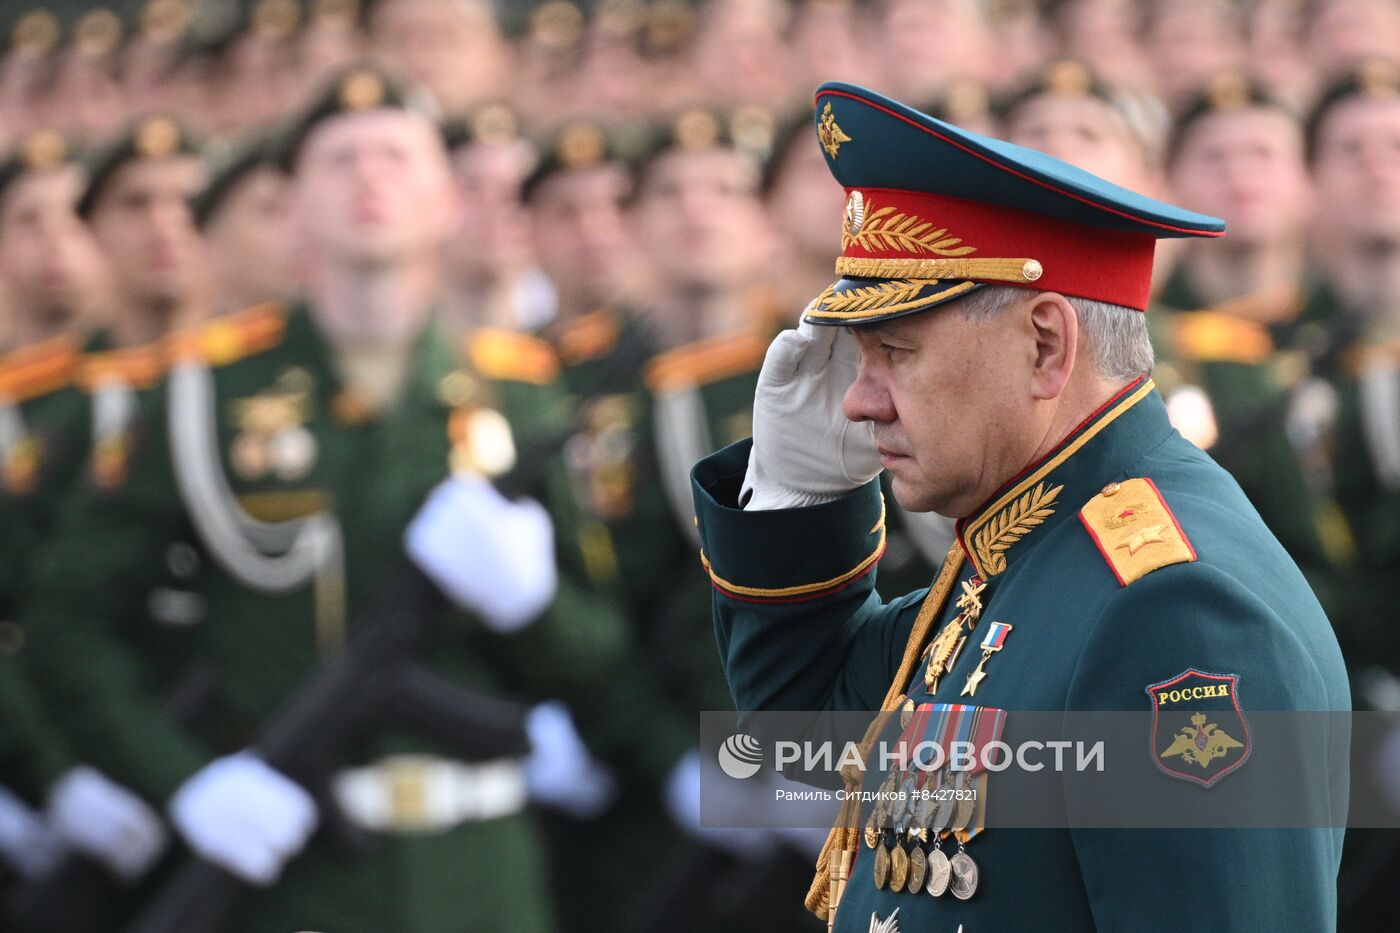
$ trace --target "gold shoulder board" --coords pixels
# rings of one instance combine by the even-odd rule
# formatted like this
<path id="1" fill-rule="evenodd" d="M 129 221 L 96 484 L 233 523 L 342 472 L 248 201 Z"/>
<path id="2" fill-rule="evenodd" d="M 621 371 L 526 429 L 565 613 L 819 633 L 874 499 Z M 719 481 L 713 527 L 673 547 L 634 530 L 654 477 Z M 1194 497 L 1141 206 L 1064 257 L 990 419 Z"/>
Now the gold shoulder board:
<path id="1" fill-rule="evenodd" d="M 1154 483 L 1148 478 L 1134 478 L 1108 485 L 1080 510 L 1080 519 L 1121 585 L 1125 586 L 1153 571 L 1169 565 L 1197 560 L 1196 552 Z"/>

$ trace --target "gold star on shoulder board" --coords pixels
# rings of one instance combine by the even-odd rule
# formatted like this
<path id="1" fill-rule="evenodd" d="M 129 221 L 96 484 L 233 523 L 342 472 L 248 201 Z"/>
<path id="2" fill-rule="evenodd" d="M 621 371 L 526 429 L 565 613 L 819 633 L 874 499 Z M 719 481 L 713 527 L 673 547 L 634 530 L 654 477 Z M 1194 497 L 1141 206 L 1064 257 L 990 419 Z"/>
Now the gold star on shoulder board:
<path id="1" fill-rule="evenodd" d="M 1146 527 L 1133 534 L 1128 540 L 1118 545 L 1117 548 L 1121 549 L 1126 548 L 1130 555 L 1134 555 L 1143 548 L 1151 544 L 1165 543 L 1163 536 L 1167 525 L 1161 524 Z"/>

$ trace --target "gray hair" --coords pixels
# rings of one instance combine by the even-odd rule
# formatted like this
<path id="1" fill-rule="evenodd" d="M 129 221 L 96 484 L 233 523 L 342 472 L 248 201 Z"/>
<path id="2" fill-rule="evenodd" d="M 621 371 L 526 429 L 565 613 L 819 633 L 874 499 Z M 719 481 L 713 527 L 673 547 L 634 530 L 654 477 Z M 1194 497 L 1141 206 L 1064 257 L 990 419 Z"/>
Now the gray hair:
<path id="1" fill-rule="evenodd" d="M 1080 331 L 1084 335 L 1094 368 L 1101 377 L 1111 380 L 1130 380 L 1151 372 L 1155 361 L 1144 313 L 1130 308 L 1085 298 L 1065 296 L 1077 314 Z M 1027 288 L 988 285 L 977 289 L 957 302 L 959 309 L 967 318 L 987 318 L 1028 296 Z"/>

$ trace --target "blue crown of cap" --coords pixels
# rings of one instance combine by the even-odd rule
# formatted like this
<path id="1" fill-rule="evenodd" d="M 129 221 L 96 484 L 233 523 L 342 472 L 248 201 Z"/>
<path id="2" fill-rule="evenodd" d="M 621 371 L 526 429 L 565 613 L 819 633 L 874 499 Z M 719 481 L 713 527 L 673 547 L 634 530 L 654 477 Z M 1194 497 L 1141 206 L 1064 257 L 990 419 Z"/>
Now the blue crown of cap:
<path id="1" fill-rule="evenodd" d="M 845 188 L 885 188 L 933 193 L 1023 210 L 1087 226 L 1149 234 L 1159 238 L 1220 236 L 1226 227 L 1222 219 L 1186 210 L 1128 190 L 1041 152 L 971 132 L 932 117 L 862 87 L 831 81 L 817 89 L 816 118 L 819 133 L 827 115 L 840 127 L 835 150 L 824 145 L 828 167 Z M 823 116 L 828 103 L 832 112 Z"/>

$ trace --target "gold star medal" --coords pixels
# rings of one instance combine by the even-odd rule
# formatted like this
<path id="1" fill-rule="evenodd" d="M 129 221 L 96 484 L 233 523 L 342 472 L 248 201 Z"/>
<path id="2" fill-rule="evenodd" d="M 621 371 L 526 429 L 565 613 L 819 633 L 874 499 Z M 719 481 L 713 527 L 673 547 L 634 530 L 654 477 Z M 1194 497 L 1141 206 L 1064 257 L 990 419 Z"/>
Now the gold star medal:
<path id="1" fill-rule="evenodd" d="M 974 696 L 979 685 L 986 676 L 985 665 L 993 654 L 1002 650 L 1007 635 L 1013 627 L 1009 624 L 1000 622 L 992 622 L 988 631 L 981 644 L 983 654 L 975 669 L 969 676 L 961 694 L 967 696 Z"/>

